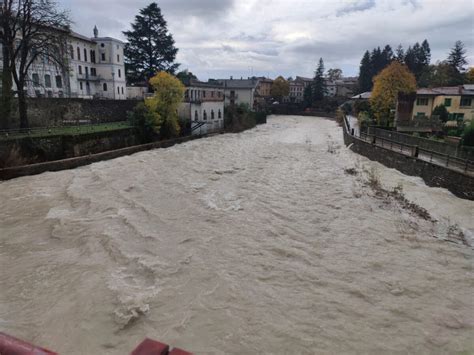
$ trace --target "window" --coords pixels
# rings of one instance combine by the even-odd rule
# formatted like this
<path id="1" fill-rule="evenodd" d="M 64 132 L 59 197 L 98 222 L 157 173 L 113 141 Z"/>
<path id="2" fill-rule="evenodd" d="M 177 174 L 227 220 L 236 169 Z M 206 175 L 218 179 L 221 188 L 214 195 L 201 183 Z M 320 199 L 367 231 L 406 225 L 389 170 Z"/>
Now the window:
<path id="1" fill-rule="evenodd" d="M 96 54 L 94 50 L 90 50 L 90 58 L 92 63 L 96 63 Z"/>
<path id="2" fill-rule="evenodd" d="M 105 46 L 105 44 L 103 43 L 101 43 L 101 47 L 104 48 Z"/>
<path id="3" fill-rule="evenodd" d="M 69 48 L 71 59 L 74 60 L 74 50 L 72 46 L 69 47 Z"/>
<path id="4" fill-rule="evenodd" d="M 32 75 L 33 86 L 37 87 L 41 86 L 40 85 L 39 75 L 35 73 L 33 74 Z"/>
<path id="5" fill-rule="evenodd" d="M 84 50 L 84 61 L 87 62 L 87 51 L 85 47 Z"/>
<path id="6" fill-rule="evenodd" d="M 87 67 L 85 67 L 85 73 L 87 77 L 89 74 L 89 68 Z"/>
<path id="7" fill-rule="evenodd" d="M 117 62 L 121 63 L 120 62 L 120 55 L 117 54 Z"/>
<path id="8" fill-rule="evenodd" d="M 215 118 L 214 110 L 211 110 L 211 120 L 214 120 Z"/>
<path id="9" fill-rule="evenodd" d="M 207 97 L 206 96 L 206 91 L 204 90 L 203 89 L 202 94 L 203 98 Z"/>
<path id="10" fill-rule="evenodd" d="M 222 114 L 220 108 L 218 111 L 218 118 L 221 119 L 222 118 Z"/>
<path id="11" fill-rule="evenodd" d="M 91 72 L 91 76 L 96 76 L 97 75 L 96 70 L 96 68 L 91 68 L 90 71 Z"/>
<path id="12" fill-rule="evenodd" d="M 121 78 L 121 69 L 118 69 L 118 77 Z"/>
<path id="13" fill-rule="evenodd" d="M 121 92 L 123 96 L 124 93 L 124 89 L 125 88 L 121 87 Z"/>
<path id="14" fill-rule="evenodd" d="M 47 75 L 44 76 L 45 82 L 45 87 L 47 88 L 51 88 L 51 76 L 47 74 Z"/>
<path id="15" fill-rule="evenodd" d="M 80 49 L 81 48 L 77 47 L 77 60 L 79 60 L 80 62 L 81 58 L 81 54 Z"/>
<path id="16" fill-rule="evenodd" d="M 82 92 L 83 88 L 83 84 L 84 83 L 80 82 L 80 89 Z"/>
<path id="17" fill-rule="evenodd" d="M 463 120 L 464 118 L 464 113 L 454 113 L 453 115 L 453 119 L 456 120 Z"/>
<path id="18" fill-rule="evenodd" d="M 425 117 L 425 113 L 423 112 L 417 112 L 416 116 L 417 118 L 421 118 Z"/>
<path id="19" fill-rule="evenodd" d="M 203 112 L 203 120 L 207 120 L 207 113 L 205 109 Z"/>
<path id="20" fill-rule="evenodd" d="M 120 87 L 117 87 L 117 91 L 119 95 L 120 93 Z"/>
<path id="21" fill-rule="evenodd" d="M 53 94 L 51 90 L 47 91 L 47 94 L 48 98 L 52 98 L 53 96 Z"/>
<path id="22" fill-rule="evenodd" d="M 101 60 L 104 61 L 106 60 L 105 53 L 101 53 Z"/>
<path id="23" fill-rule="evenodd" d="M 214 98 L 214 91 L 211 91 L 211 97 Z"/>
<path id="24" fill-rule="evenodd" d="M 470 107 L 472 104 L 472 99 L 467 97 L 462 97 L 461 100 L 460 106 L 463 107 Z"/>
<path id="25" fill-rule="evenodd" d="M 107 85 L 107 83 L 104 83 L 103 86 L 103 91 L 106 92 L 108 90 Z"/>
<path id="26" fill-rule="evenodd" d="M 418 98 L 417 101 L 417 106 L 427 106 L 428 104 L 428 98 Z"/>
<path id="27" fill-rule="evenodd" d="M 218 98 L 221 98 L 221 92 L 219 90 L 218 94 Z"/>
<path id="28" fill-rule="evenodd" d="M 445 107 L 450 107 L 452 102 L 452 99 L 450 98 L 446 98 L 444 104 Z"/>
<path id="29" fill-rule="evenodd" d="M 82 66 L 80 65 L 79 64 L 78 69 L 79 74 L 82 74 Z"/>
<path id="30" fill-rule="evenodd" d="M 195 111 L 195 121 L 198 121 L 199 119 L 198 111 L 196 109 Z"/>
<path id="31" fill-rule="evenodd" d="M 55 78 L 56 83 L 56 87 L 58 88 L 62 88 L 62 77 L 59 75 L 58 74 Z"/>

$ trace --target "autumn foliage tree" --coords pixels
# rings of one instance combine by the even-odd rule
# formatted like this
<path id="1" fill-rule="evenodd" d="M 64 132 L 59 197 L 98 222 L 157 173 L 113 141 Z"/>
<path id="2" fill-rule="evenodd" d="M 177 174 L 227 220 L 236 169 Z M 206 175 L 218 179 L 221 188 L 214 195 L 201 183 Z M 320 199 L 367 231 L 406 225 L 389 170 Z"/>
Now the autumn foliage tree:
<path id="1" fill-rule="evenodd" d="M 416 91 L 416 77 L 410 72 L 406 66 L 396 61 L 394 61 L 378 75 L 374 79 L 374 86 L 370 100 L 372 111 L 379 124 L 383 124 L 388 125 L 392 117 L 391 110 L 395 109 L 398 93 L 408 93 Z"/>
<path id="2" fill-rule="evenodd" d="M 271 90 L 271 94 L 275 99 L 280 101 L 285 97 L 289 95 L 289 90 L 290 92 L 289 86 L 289 82 L 286 80 L 281 76 L 280 76 L 274 80 Z"/>
<path id="3" fill-rule="evenodd" d="M 155 131 L 160 133 L 161 137 L 168 138 L 179 136 L 180 130 L 178 112 L 178 108 L 183 98 L 185 92 L 185 88 L 181 81 L 171 74 L 164 72 L 160 72 L 150 79 L 150 84 L 154 90 L 154 94 L 152 98 L 147 99 L 145 103 L 149 111 L 153 113 Z"/>

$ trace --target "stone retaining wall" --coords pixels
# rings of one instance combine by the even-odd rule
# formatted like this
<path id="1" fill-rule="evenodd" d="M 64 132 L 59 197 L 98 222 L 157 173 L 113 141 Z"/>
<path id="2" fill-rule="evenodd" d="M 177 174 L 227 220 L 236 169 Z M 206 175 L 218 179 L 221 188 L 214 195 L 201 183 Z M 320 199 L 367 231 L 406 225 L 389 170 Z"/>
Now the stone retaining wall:
<path id="1" fill-rule="evenodd" d="M 387 149 L 373 145 L 350 135 L 343 124 L 344 142 L 351 150 L 368 158 L 371 160 L 376 161 L 390 168 L 394 168 L 407 175 L 421 177 L 428 186 L 445 188 L 457 196 L 465 199 L 474 200 L 474 178 L 465 174 L 412 157 Z"/>

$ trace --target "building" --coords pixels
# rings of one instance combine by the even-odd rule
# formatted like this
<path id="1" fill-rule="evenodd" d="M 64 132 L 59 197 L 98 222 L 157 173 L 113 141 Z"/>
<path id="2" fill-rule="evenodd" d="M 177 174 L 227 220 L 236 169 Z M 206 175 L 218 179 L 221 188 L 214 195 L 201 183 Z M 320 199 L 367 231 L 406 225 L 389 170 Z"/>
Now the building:
<path id="1" fill-rule="evenodd" d="M 223 85 L 215 82 L 211 83 L 206 83 L 191 79 L 190 84 L 186 86 L 185 97 L 179 108 L 179 116 L 181 121 L 184 121 L 185 125 L 191 132 L 191 134 L 205 134 L 220 131 L 224 128 L 224 90 Z"/>
<path id="2" fill-rule="evenodd" d="M 337 85 L 335 81 L 333 81 L 325 80 L 326 84 L 326 92 L 325 96 L 328 97 L 335 97 L 337 94 Z"/>
<path id="3" fill-rule="evenodd" d="M 353 96 L 357 91 L 358 87 L 358 77 L 345 77 L 335 81 L 336 85 L 336 96 L 341 97 L 345 97 L 349 98 Z"/>
<path id="4" fill-rule="evenodd" d="M 304 82 L 301 80 L 295 79 L 297 80 L 290 80 L 289 83 L 289 96 L 285 97 L 283 101 L 289 103 L 302 103 L 304 100 L 304 88 L 305 90 Z"/>
<path id="5" fill-rule="evenodd" d="M 30 79 L 27 88 L 28 97 L 71 97 L 89 99 L 95 98 L 123 100 L 127 98 L 124 58 L 124 43 L 111 37 L 99 37 L 98 27 L 94 27 L 94 37 L 87 37 L 71 31 L 67 36 L 67 54 L 64 65 L 59 66 L 45 58 L 41 58 L 35 61 L 29 72 Z"/>
<path id="6" fill-rule="evenodd" d="M 257 90 L 259 83 L 260 79 L 256 78 L 242 79 L 233 79 L 232 77 L 228 79 L 210 80 L 211 83 L 216 82 L 222 85 L 225 93 L 225 106 L 234 105 L 238 105 L 243 104 L 247 106 L 251 109 L 255 109 L 258 104 L 257 95 Z"/>
<path id="7" fill-rule="evenodd" d="M 452 87 L 424 88 L 417 90 L 415 99 L 413 103 L 412 118 L 419 117 L 424 117 L 431 118 L 433 110 L 436 106 L 443 105 L 445 106 L 450 115 L 450 120 L 463 120 L 465 121 L 474 119 L 474 85 L 462 85 Z"/>

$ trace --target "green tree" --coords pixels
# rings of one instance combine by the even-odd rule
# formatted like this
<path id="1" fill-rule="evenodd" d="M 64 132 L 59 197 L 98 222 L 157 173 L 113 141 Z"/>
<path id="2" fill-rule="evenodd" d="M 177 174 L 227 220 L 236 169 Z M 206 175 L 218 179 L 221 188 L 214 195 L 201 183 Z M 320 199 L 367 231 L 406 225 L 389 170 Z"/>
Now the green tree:
<path id="1" fill-rule="evenodd" d="M 449 113 L 445 106 L 442 104 L 437 106 L 433 109 L 432 116 L 436 116 L 443 122 L 447 122 L 449 119 Z"/>
<path id="2" fill-rule="evenodd" d="M 471 120 L 470 124 L 465 128 L 463 133 L 462 136 L 462 141 L 461 143 L 466 146 L 474 147 L 474 120 Z"/>
<path id="3" fill-rule="evenodd" d="M 466 52 L 467 52 L 462 41 L 456 41 L 456 42 L 450 53 L 448 57 L 447 62 L 454 70 L 451 85 L 460 85 L 464 83 L 465 79 L 465 66 L 467 65 Z"/>
<path id="4" fill-rule="evenodd" d="M 404 61 L 408 68 L 415 76 L 418 81 L 426 70 L 430 63 L 431 56 L 431 52 L 429 44 L 425 38 L 421 45 L 417 42 L 413 47 L 409 47 L 405 55 Z"/>
<path id="5" fill-rule="evenodd" d="M 191 72 L 187 69 L 185 69 L 177 74 L 176 77 L 185 85 L 189 85 L 192 79 L 193 80 L 197 80 L 198 78 Z"/>
<path id="6" fill-rule="evenodd" d="M 303 101 L 305 108 L 312 107 L 313 105 L 313 89 L 312 85 L 309 85 L 305 87 L 304 92 Z"/>
<path id="7" fill-rule="evenodd" d="M 317 69 L 316 68 L 314 80 L 312 86 L 313 102 L 315 102 L 323 100 L 327 92 L 326 82 L 324 76 L 324 63 L 322 58 L 320 58 Z"/>
<path id="8" fill-rule="evenodd" d="M 150 79 L 150 84 L 154 90 L 154 96 L 151 98 L 145 101 L 146 105 L 151 112 L 155 113 L 154 118 L 154 127 L 155 131 L 160 132 L 161 137 L 168 138 L 178 136 L 180 131 L 178 113 L 179 106 L 183 99 L 185 88 L 181 81 L 169 73 L 164 72 L 160 72 Z"/>
<path id="9" fill-rule="evenodd" d="M 370 100 L 372 111 L 379 124 L 383 124 L 388 125 L 393 117 L 391 114 L 395 107 L 399 92 L 400 93 L 410 93 L 416 91 L 416 79 L 412 73 L 408 69 L 405 65 L 401 64 L 397 61 L 394 61 L 378 75 L 374 78 L 374 86 Z"/>
<path id="10" fill-rule="evenodd" d="M 178 50 L 175 46 L 174 40 L 172 36 L 168 31 L 166 22 L 162 14 L 161 10 L 156 3 L 151 3 L 150 5 L 140 10 L 139 15 L 135 16 L 135 21 L 131 24 L 132 30 L 123 32 L 128 41 L 125 47 L 125 62 L 127 75 L 127 79 L 130 83 L 147 82 L 158 72 L 163 71 L 174 73 L 180 64 L 174 63 Z"/>
<path id="11" fill-rule="evenodd" d="M 395 57 L 396 60 L 403 64 L 404 63 L 405 53 L 403 48 L 401 44 L 400 43 L 396 50 Z"/>
<path id="12" fill-rule="evenodd" d="M 371 59 L 369 51 L 366 51 L 361 61 L 359 71 L 359 79 L 358 77 L 359 90 L 362 92 L 366 92 L 371 90 L 372 88 L 372 78 Z"/>
<path id="13" fill-rule="evenodd" d="M 271 88 L 271 95 L 277 100 L 281 102 L 283 98 L 289 95 L 290 88 L 289 87 L 289 82 L 282 77 L 283 76 L 278 76 L 274 81 Z"/>

